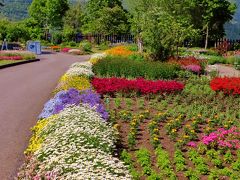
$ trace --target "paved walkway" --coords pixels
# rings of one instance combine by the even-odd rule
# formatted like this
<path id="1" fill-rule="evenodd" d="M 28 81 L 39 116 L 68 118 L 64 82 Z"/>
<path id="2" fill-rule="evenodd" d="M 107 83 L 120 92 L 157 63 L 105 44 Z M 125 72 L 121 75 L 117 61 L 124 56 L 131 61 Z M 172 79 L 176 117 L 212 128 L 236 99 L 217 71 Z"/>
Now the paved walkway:
<path id="1" fill-rule="evenodd" d="M 24 157 L 23 152 L 27 146 L 31 133 L 30 128 L 36 124 L 36 118 L 41 111 L 45 102 L 50 98 L 52 90 L 55 88 L 60 77 L 68 68 L 74 62 L 87 60 L 90 56 L 73 56 L 65 54 L 47 54 L 39 56 L 42 61 L 21 65 L 0 70 L 0 180 L 5 180 L 12 179 L 16 175 L 18 167 L 23 163 Z"/>
<path id="2" fill-rule="evenodd" d="M 218 64 L 214 65 L 211 65 L 207 67 L 208 70 L 213 69 L 217 70 L 220 77 L 226 77 L 224 76 L 231 77 L 240 77 L 240 71 L 235 69 L 236 68 L 232 68 L 234 67 Z"/>

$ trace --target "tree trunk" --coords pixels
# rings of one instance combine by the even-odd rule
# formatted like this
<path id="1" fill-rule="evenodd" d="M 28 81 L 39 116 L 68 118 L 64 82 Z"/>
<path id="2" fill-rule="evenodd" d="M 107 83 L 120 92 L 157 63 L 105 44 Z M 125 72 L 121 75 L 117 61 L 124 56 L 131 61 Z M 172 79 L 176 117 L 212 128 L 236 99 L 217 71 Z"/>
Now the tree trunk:
<path id="1" fill-rule="evenodd" d="M 137 39 L 138 50 L 141 54 L 143 51 L 143 45 L 142 40 L 140 36 L 138 36 Z"/>
<path id="2" fill-rule="evenodd" d="M 205 49 L 207 49 L 208 45 L 209 31 L 209 27 L 207 23 L 206 30 L 206 34 L 205 45 Z"/>

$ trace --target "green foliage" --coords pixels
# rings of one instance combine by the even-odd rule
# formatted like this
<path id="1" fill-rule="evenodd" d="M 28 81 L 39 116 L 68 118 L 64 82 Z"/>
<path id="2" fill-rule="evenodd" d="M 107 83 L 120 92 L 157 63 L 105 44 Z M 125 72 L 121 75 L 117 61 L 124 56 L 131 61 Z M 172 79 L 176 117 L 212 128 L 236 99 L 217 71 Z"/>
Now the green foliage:
<path id="1" fill-rule="evenodd" d="M 161 171 L 161 175 L 162 177 L 166 177 L 173 180 L 176 180 L 177 178 L 173 170 L 169 157 L 168 152 L 162 149 L 163 148 L 159 146 L 155 151 L 157 158 L 157 165 L 160 169 Z"/>
<path id="2" fill-rule="evenodd" d="M 122 4 L 120 0 L 90 0 L 87 4 L 87 6 L 84 12 L 83 27 L 83 32 L 86 33 L 98 33 L 107 35 L 108 34 L 117 34 L 126 33 L 129 31 L 128 18 L 127 12 L 123 9 Z"/>
<path id="3" fill-rule="evenodd" d="M 185 159 L 181 150 L 176 150 L 174 154 L 174 161 L 176 165 L 176 170 L 178 171 L 182 171 L 186 170 L 186 163 Z"/>
<path id="4" fill-rule="evenodd" d="M 178 66 L 169 64 L 156 62 L 146 61 L 134 61 L 123 57 L 115 56 L 107 56 L 107 57 L 101 60 L 96 64 L 95 64 L 93 68 L 94 72 L 97 76 L 106 77 L 110 76 L 111 77 L 123 77 L 132 78 L 143 77 L 143 78 L 156 80 L 157 79 L 172 79 L 177 76 L 177 71 L 178 73 L 179 68 Z"/>
<path id="5" fill-rule="evenodd" d="M 41 27 L 61 28 L 63 25 L 63 17 L 68 9 L 69 9 L 69 5 L 67 0 L 33 0 L 33 1 L 30 7 L 29 8 L 29 12 L 30 16 L 36 20 L 39 24 L 40 28 Z"/>
<path id="6" fill-rule="evenodd" d="M 82 17 L 83 19 L 82 11 L 82 7 L 80 3 L 79 3 L 75 5 L 72 5 L 68 11 L 66 13 L 65 17 L 63 19 L 64 24 L 63 33 L 64 41 L 71 41 L 75 40 L 75 37 L 78 32 L 80 32 L 80 29 L 82 25 Z"/>
<path id="7" fill-rule="evenodd" d="M 227 62 L 226 58 L 222 57 L 224 56 L 214 55 L 200 55 L 201 60 L 202 59 L 206 59 L 209 65 L 210 64 L 211 65 L 219 63 L 224 64 L 228 63 Z"/>
<path id="8" fill-rule="evenodd" d="M 234 14 L 236 8 L 235 4 L 231 4 L 228 0 L 220 0 L 222 1 L 216 0 L 194 0 L 193 3 L 193 7 L 191 13 L 192 17 L 192 21 L 195 27 L 196 27 L 202 31 L 202 37 L 204 37 L 208 40 L 209 37 L 211 40 L 215 40 L 224 36 L 224 24 L 232 19 L 232 17 Z M 206 42 L 206 46 L 207 48 L 207 44 Z"/>
<path id="9" fill-rule="evenodd" d="M 140 148 L 142 149 L 139 149 L 136 153 L 137 160 L 143 169 L 143 173 L 146 175 L 151 175 L 152 171 L 151 167 L 151 163 L 150 154 L 148 150 L 144 148 Z"/>
<path id="10" fill-rule="evenodd" d="M 140 0 L 140 1 L 132 3 L 136 3 L 133 9 L 133 17 L 131 20 L 132 26 L 132 30 L 140 41 L 142 40 L 144 43 L 144 49 L 150 54 L 153 59 L 158 60 L 163 60 L 173 53 L 183 42 L 186 38 L 190 38 L 194 37 L 197 33 L 190 22 L 187 7 L 183 7 L 188 5 L 188 0 L 174 2 L 176 1 L 153 0 L 151 1 Z"/>
<path id="11" fill-rule="evenodd" d="M 140 54 L 133 54 L 127 57 L 131 60 L 138 61 L 143 61 L 146 59 Z"/>
<path id="12" fill-rule="evenodd" d="M 205 76 L 201 76 L 200 78 L 196 75 L 192 75 L 188 80 L 183 91 L 186 94 L 198 97 L 204 97 L 208 96 L 213 97 L 215 95 L 215 91 L 212 91 L 212 90 L 209 85 L 210 81 L 210 79 L 209 78 Z"/>
<path id="13" fill-rule="evenodd" d="M 85 40 L 81 42 L 79 46 L 83 51 L 87 52 L 91 52 L 92 48 L 92 45 L 89 41 Z"/>

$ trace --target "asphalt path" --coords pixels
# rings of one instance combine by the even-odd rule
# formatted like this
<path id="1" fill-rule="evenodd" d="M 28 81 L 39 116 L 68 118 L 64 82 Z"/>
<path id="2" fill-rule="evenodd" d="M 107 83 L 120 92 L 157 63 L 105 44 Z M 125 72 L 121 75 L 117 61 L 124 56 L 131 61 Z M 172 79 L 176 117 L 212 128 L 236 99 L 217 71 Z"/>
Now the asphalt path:
<path id="1" fill-rule="evenodd" d="M 89 56 L 76 56 L 60 53 L 56 54 L 46 53 L 39 56 L 40 61 L 8 68 L 0 70 L 0 180 L 11 180 L 16 176 L 18 168 L 20 167 L 24 160 L 24 155 L 23 153 L 27 146 L 31 133 L 30 128 L 36 124 L 37 118 L 42 109 L 45 102 L 51 97 L 51 93 L 55 88 L 60 77 L 69 67 L 72 63 L 77 62 L 85 61 L 89 59 Z"/>

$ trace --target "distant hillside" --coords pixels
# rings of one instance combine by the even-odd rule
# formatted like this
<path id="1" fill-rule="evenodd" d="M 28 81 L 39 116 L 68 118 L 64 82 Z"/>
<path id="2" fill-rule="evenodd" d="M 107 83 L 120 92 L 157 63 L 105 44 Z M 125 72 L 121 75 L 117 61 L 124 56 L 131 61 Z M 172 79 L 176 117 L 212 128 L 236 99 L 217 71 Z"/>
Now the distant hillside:
<path id="1" fill-rule="evenodd" d="M 34 0 L 5 0 L 5 6 L 1 8 L 1 11 L 4 16 L 9 18 L 11 20 L 21 20 L 27 17 L 28 17 L 28 8 L 32 2 Z M 78 1 L 79 0 L 70 0 L 71 3 L 74 3 Z M 81 2 L 85 2 L 87 0 L 80 0 Z"/>
<path id="2" fill-rule="evenodd" d="M 234 16 L 233 20 L 225 25 L 226 34 L 227 38 L 232 39 L 240 39 L 240 1 L 238 0 L 231 0 L 237 4 L 238 8 Z"/>

